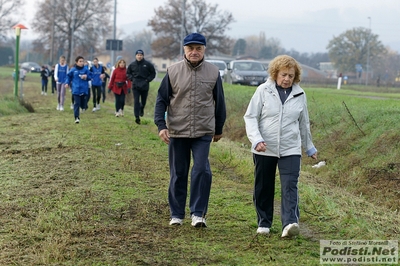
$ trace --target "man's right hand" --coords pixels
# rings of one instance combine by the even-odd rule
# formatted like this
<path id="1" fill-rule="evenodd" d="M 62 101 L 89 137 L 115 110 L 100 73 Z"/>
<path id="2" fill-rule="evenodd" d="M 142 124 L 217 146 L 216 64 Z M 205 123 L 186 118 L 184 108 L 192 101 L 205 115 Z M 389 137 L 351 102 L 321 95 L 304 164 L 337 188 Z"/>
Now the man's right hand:
<path id="1" fill-rule="evenodd" d="M 170 137 L 168 129 L 164 129 L 159 132 L 159 136 L 163 142 L 167 144 L 168 145 L 170 141 Z"/>

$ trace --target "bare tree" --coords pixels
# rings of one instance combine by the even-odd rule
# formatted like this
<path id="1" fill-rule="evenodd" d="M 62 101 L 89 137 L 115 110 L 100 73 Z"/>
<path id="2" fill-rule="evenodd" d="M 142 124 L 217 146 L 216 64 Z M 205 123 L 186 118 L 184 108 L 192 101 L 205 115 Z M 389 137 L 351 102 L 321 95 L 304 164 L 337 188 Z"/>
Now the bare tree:
<path id="1" fill-rule="evenodd" d="M 167 58 L 175 58 L 180 52 L 182 46 L 181 41 L 181 25 L 183 25 L 185 35 L 195 32 L 205 35 L 207 39 L 207 53 L 212 54 L 217 51 L 228 54 L 231 46 L 231 41 L 228 37 L 224 35 L 224 32 L 229 29 L 229 25 L 234 21 L 233 15 L 227 11 L 223 12 L 218 10 L 218 4 L 212 5 L 207 3 L 203 0 L 198 0 L 186 1 L 184 13 L 185 14 L 183 24 L 182 21 L 182 4 L 184 0 L 168 0 L 164 7 L 160 7 L 155 10 L 155 15 L 148 23 L 156 34 L 156 38 L 152 45 L 153 53 L 156 56 L 161 56 Z"/>
<path id="2" fill-rule="evenodd" d="M 11 28 L 13 26 L 17 23 L 15 17 L 15 16 L 18 12 L 20 6 L 24 4 L 24 0 L 0 0 L 0 37 L 4 39 L 5 39 L 7 34 Z"/>
<path id="3" fill-rule="evenodd" d="M 143 30 L 139 32 L 134 32 L 129 36 L 124 39 L 124 58 L 128 60 L 128 61 L 133 60 L 135 60 L 135 51 L 139 49 L 143 50 L 145 55 L 151 55 L 152 51 L 151 46 L 154 35 L 152 31 L 144 29 L 145 30 Z"/>
<path id="4" fill-rule="evenodd" d="M 36 51 L 45 52 L 49 53 L 52 49 L 53 42 L 58 55 L 61 53 L 66 54 L 68 62 L 77 55 L 87 56 L 98 52 L 101 48 L 105 46 L 105 39 L 111 30 L 111 23 L 109 18 L 113 15 L 112 2 L 108 0 L 88 0 L 84 1 L 74 0 L 66 0 L 62 1 L 52 0 L 45 0 L 38 3 L 38 8 L 35 17 L 41 19 L 33 21 L 33 29 L 39 33 L 39 37 L 34 43 Z"/>

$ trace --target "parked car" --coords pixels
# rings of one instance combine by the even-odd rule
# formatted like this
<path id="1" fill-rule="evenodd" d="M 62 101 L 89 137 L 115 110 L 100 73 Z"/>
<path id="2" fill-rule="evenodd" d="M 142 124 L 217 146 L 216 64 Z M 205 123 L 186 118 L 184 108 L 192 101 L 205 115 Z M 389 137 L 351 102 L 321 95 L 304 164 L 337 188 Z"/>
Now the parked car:
<path id="1" fill-rule="evenodd" d="M 224 61 L 220 60 L 206 60 L 206 61 L 211 63 L 217 66 L 219 69 L 220 74 L 222 81 L 224 81 L 224 77 L 226 72 L 227 72 L 227 65 Z"/>
<path id="2" fill-rule="evenodd" d="M 246 85 L 257 86 L 263 83 L 267 80 L 268 76 L 267 70 L 261 62 L 250 60 L 233 60 L 228 65 L 227 82 L 231 84 L 237 84 Z"/>
<path id="3" fill-rule="evenodd" d="M 41 66 L 38 64 L 34 62 L 23 62 L 25 63 L 21 63 L 21 68 L 24 69 L 29 72 L 41 72 Z"/>

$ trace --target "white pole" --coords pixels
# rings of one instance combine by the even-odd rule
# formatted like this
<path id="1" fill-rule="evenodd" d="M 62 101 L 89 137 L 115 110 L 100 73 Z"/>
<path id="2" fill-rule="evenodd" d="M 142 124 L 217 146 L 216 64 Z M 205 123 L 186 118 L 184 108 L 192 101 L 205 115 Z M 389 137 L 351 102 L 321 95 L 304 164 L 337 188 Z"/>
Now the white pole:
<path id="1" fill-rule="evenodd" d="M 342 79 L 341 75 L 338 79 L 337 89 L 340 90 L 341 86 Z"/>

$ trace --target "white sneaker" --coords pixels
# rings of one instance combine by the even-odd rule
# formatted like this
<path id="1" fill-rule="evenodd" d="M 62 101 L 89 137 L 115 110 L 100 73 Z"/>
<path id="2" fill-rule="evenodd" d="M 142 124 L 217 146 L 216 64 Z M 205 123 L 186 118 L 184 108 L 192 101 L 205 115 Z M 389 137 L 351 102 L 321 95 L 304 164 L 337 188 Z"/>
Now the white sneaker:
<path id="1" fill-rule="evenodd" d="M 120 116 L 124 117 L 122 116 L 124 116 L 123 111 L 122 109 L 119 109 L 118 114 L 119 112 Z"/>
<path id="2" fill-rule="evenodd" d="M 44 95 L 44 92 L 42 90 L 41 95 Z"/>
<path id="3" fill-rule="evenodd" d="M 47 96 L 47 93 L 45 91 L 44 95 Z"/>
<path id="4" fill-rule="evenodd" d="M 171 218 L 170 223 L 169 221 L 169 225 L 182 225 L 183 223 L 183 219 L 177 218 Z"/>
<path id="5" fill-rule="evenodd" d="M 75 122 L 77 125 L 80 121 L 80 119 L 78 118 L 76 118 Z"/>
<path id="6" fill-rule="evenodd" d="M 118 117 L 120 116 L 120 113 L 119 112 L 115 112 L 115 116 Z"/>
<path id="7" fill-rule="evenodd" d="M 64 111 L 64 110 L 63 106 L 60 106 L 59 109 L 60 111 Z"/>
<path id="8" fill-rule="evenodd" d="M 56 110 L 60 110 L 60 105 L 58 103 Z"/>
<path id="9" fill-rule="evenodd" d="M 206 219 L 205 218 L 193 215 L 191 216 L 192 220 L 191 225 L 194 227 L 207 227 L 206 223 Z"/>
<path id="10" fill-rule="evenodd" d="M 72 104 L 71 103 L 70 109 L 74 109 L 74 105 Z"/>
<path id="11" fill-rule="evenodd" d="M 95 106 L 92 110 L 92 112 L 98 111 L 97 110 L 97 108 Z"/>
<path id="12" fill-rule="evenodd" d="M 97 104 L 96 106 L 96 110 L 100 110 L 100 104 Z"/>
<path id="13" fill-rule="evenodd" d="M 291 223 L 293 224 L 289 224 L 283 229 L 282 236 L 280 237 L 284 238 L 287 237 L 291 237 L 299 235 L 299 225 L 296 223 Z"/>
<path id="14" fill-rule="evenodd" d="M 263 234 L 268 235 L 270 233 L 270 229 L 266 227 L 258 227 L 257 232 L 256 230 L 257 234 Z"/>

